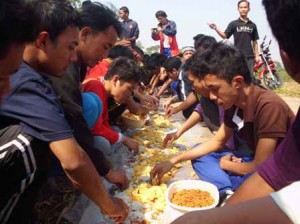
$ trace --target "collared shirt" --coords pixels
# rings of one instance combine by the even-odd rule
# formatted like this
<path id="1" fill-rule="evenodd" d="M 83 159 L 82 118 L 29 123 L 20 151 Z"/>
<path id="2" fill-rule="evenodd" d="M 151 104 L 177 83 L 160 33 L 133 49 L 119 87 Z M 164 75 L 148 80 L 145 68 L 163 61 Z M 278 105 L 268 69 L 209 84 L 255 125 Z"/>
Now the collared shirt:
<path id="1" fill-rule="evenodd" d="M 19 121 L 23 131 L 41 141 L 50 142 L 71 138 L 73 137 L 73 132 L 65 119 L 64 112 L 57 98 L 57 96 L 46 74 L 42 74 L 37 72 L 27 64 L 23 63 L 18 71 L 10 77 L 10 81 L 11 91 L 9 95 L 4 98 L 1 110 L 1 116 L 7 117 Z"/>
<path id="2" fill-rule="evenodd" d="M 121 33 L 120 38 L 123 39 L 123 38 L 128 39 L 134 37 L 135 35 L 137 39 L 139 36 L 139 28 L 137 22 L 131 19 L 129 19 L 125 21 L 124 19 L 122 22 L 123 32 Z M 131 41 L 131 45 L 134 46 L 136 41 L 134 40 L 135 41 Z"/>
<path id="3" fill-rule="evenodd" d="M 228 26 L 225 31 L 225 34 L 228 39 L 233 35 L 234 39 L 234 45 L 242 52 L 243 52 L 246 57 L 254 57 L 252 42 L 259 39 L 259 37 L 256 25 L 250 20 L 246 22 L 242 20 L 239 17 L 239 19 L 232 21 Z"/>
<path id="4" fill-rule="evenodd" d="M 242 119 L 244 123 L 243 127 L 239 131 L 239 135 L 246 143 L 254 153 L 259 139 L 262 138 L 278 138 L 277 145 L 279 144 L 286 135 L 288 130 L 294 119 L 294 114 L 289 107 L 278 95 L 271 91 L 263 89 L 257 86 L 251 85 L 250 88 L 250 92 L 247 99 L 246 108 L 243 110 L 239 108 L 237 115 Z M 224 118 L 224 124 L 230 128 L 237 129 L 237 126 L 232 120 L 234 116 L 234 113 L 237 107 L 233 105 L 233 107 L 225 111 Z"/>

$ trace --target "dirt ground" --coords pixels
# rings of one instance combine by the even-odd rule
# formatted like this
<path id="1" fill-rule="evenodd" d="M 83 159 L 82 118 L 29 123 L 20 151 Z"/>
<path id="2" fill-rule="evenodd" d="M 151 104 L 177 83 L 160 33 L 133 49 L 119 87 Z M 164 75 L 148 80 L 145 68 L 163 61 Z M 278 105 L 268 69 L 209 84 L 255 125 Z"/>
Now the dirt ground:
<path id="1" fill-rule="evenodd" d="M 297 98 L 300 98 L 300 86 L 297 82 L 293 81 L 288 81 L 290 82 L 284 82 L 282 88 L 281 88 L 277 90 L 274 91 L 281 95 L 285 96 L 289 96 Z"/>

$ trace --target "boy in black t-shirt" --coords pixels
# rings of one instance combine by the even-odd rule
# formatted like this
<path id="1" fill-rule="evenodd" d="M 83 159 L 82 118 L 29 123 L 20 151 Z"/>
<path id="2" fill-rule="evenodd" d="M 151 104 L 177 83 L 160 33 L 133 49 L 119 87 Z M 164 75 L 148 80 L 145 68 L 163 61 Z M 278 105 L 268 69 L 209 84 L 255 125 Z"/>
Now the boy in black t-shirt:
<path id="1" fill-rule="evenodd" d="M 255 24 L 248 18 L 248 14 L 250 10 L 250 2 L 245 0 L 240 0 L 238 3 L 238 9 L 240 16 L 238 19 L 231 22 L 229 24 L 225 31 L 226 32 L 221 31 L 214 23 L 207 24 L 211 27 L 210 28 L 216 31 L 221 38 L 225 39 L 229 39 L 233 34 L 234 40 L 234 45 L 246 56 L 249 69 L 254 81 L 253 72 L 254 62 L 259 62 L 259 53 L 257 40 L 259 39 L 257 28 Z"/>

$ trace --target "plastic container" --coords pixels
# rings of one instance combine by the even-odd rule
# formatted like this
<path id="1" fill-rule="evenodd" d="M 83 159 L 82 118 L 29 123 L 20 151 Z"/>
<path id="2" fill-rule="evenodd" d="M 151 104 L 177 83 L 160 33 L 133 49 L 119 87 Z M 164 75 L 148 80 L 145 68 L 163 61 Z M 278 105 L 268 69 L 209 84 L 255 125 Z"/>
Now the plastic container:
<path id="1" fill-rule="evenodd" d="M 172 182 L 174 183 L 170 184 L 167 190 L 166 197 L 166 204 L 167 206 L 165 212 L 166 218 L 168 218 L 168 223 L 169 223 L 175 220 L 175 219 L 188 212 L 202 210 L 210 209 L 216 207 L 219 201 L 219 194 L 218 190 L 216 186 L 210 183 L 204 181 L 198 180 L 179 180 L 181 181 Z M 171 202 L 171 198 L 174 193 L 184 189 L 188 190 L 191 189 L 196 189 L 209 192 L 212 197 L 214 198 L 214 202 L 212 205 L 204 207 L 189 207 L 181 206 L 174 204 Z"/>

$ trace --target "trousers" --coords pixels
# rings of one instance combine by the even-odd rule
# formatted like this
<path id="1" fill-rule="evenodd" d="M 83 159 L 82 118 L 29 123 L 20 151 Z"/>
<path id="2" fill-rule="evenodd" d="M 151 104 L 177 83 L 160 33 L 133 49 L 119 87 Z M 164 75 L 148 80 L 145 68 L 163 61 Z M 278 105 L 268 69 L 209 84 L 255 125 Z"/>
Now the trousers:
<path id="1" fill-rule="evenodd" d="M 220 161 L 221 157 L 231 153 L 235 156 L 241 158 L 245 162 L 249 162 L 253 160 L 253 158 L 249 156 L 245 156 L 241 155 L 236 151 L 228 150 L 221 150 L 223 151 L 211 153 L 194 160 L 192 160 L 192 165 L 194 170 L 200 179 L 211 183 L 215 185 L 218 189 L 221 194 L 227 190 L 235 191 L 251 174 L 243 175 L 239 175 L 223 170 L 220 166 Z"/>

